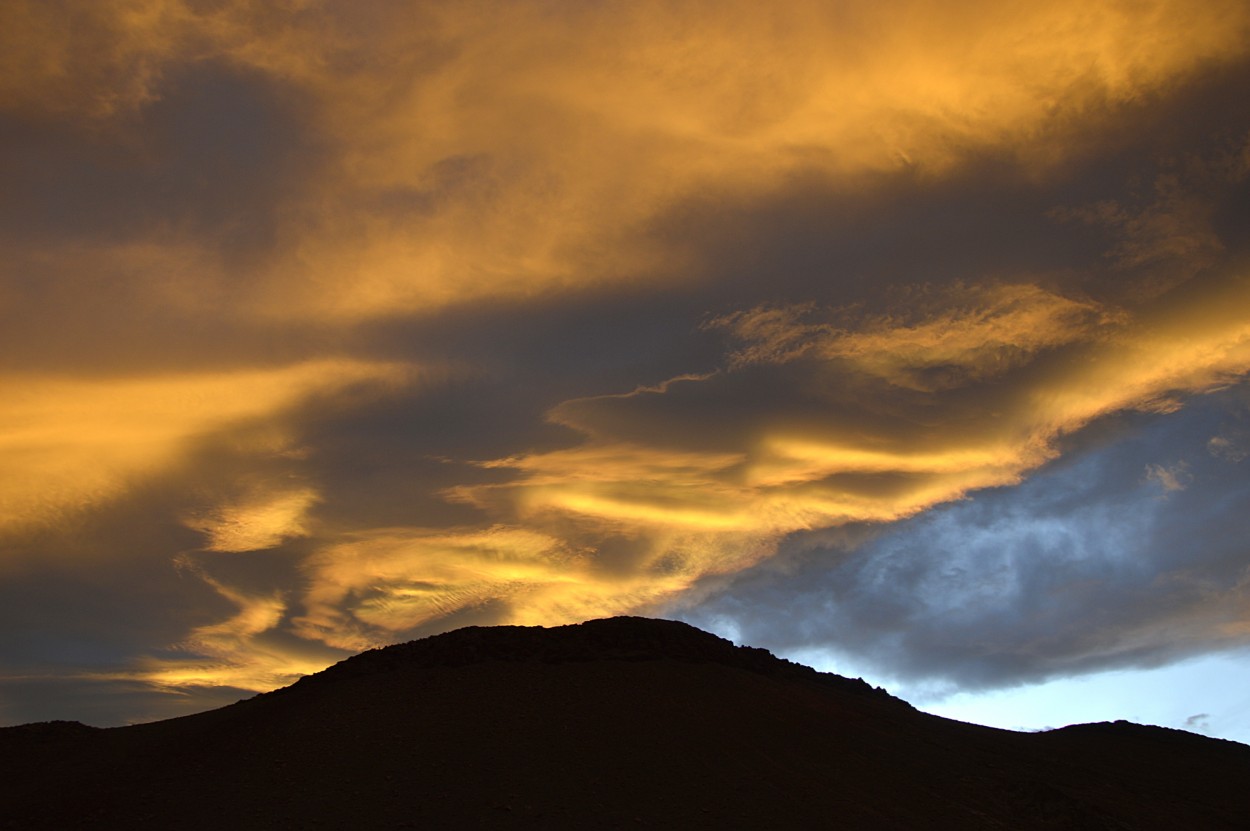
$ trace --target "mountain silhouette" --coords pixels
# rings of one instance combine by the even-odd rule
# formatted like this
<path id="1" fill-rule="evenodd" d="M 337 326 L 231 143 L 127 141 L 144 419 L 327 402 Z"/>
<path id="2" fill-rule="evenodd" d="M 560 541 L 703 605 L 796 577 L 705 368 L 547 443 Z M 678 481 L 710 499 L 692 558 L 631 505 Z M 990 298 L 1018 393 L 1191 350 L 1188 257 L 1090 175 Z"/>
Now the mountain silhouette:
<path id="1" fill-rule="evenodd" d="M 812 670 L 673 621 L 614 618 L 561 627 L 473 627 L 360 654 L 285 688 L 205 713 L 143 725 L 99 729 L 68 721 L 0 728 L 0 828 L 304 829 L 619 828 L 1070 829 L 1250 829 L 1250 746 L 1168 729 L 1119 722 L 1075 726 L 1043 733 L 1017 733 L 961 723 L 926 714 L 866 683 Z"/>

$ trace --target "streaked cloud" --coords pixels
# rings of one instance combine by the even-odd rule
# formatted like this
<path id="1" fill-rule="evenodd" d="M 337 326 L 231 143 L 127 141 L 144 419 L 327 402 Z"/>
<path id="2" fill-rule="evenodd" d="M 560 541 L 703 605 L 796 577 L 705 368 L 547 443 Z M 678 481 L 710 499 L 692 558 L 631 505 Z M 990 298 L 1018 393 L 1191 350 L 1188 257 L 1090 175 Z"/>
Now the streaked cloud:
<path id="1" fill-rule="evenodd" d="M 188 559 L 179 562 L 237 608 L 236 614 L 223 621 L 195 628 L 184 642 L 173 646 L 185 655 L 165 658 L 144 657 L 133 671 L 100 676 L 106 680 L 139 680 L 163 690 L 175 691 L 200 687 L 230 687 L 242 690 L 265 691 L 294 682 L 300 677 L 323 668 L 327 662 L 326 653 L 310 654 L 313 650 L 284 648 L 270 637 L 286 612 L 286 602 L 281 593 L 262 595 L 248 593 L 226 585 L 199 569 Z"/>
<path id="2" fill-rule="evenodd" d="M 256 494 L 247 502 L 221 505 L 206 514 L 186 518 L 185 525 L 206 534 L 208 538 L 207 550 L 223 552 L 243 552 L 273 548 L 286 539 L 308 536 L 310 532 L 306 524 L 308 511 L 319 499 L 317 492 L 309 487 L 291 490 L 277 489 L 272 492 Z"/>
<path id="3" fill-rule="evenodd" d="M 250 369 L 234 372 L 139 377 L 89 378 L 7 375 L 2 382 L 8 393 L 0 406 L 0 457 L 9 474 L 0 488 L 0 528 L 61 521 L 74 511 L 99 506 L 137 481 L 176 464 L 196 439 L 256 419 L 274 415 L 314 393 L 360 382 L 397 383 L 408 372 L 403 366 L 339 360 L 309 362 L 276 369 Z"/>
<path id="4" fill-rule="evenodd" d="M 1121 314 L 1092 302 L 1066 298 L 1029 284 L 1004 284 L 978 287 L 961 286 L 943 296 L 915 298 L 923 305 L 940 307 L 927 318 L 911 323 L 896 317 L 864 318 L 844 309 L 842 318 L 856 318 L 854 330 L 839 329 L 835 324 L 803 321 L 816 311 L 810 308 L 759 308 L 716 319 L 710 325 L 728 328 L 746 344 L 732 357 L 732 364 L 779 363 L 807 356 L 827 360 L 846 359 L 858 371 L 923 392 L 982 381 L 1028 362 L 1037 351 L 1089 338 L 1098 327 L 1113 323 Z M 924 313 L 913 306 L 899 313 L 913 316 Z"/>
<path id="5" fill-rule="evenodd" d="M 593 551 L 573 549 L 563 540 L 517 527 L 496 527 L 438 533 L 419 529 L 383 529 L 327 547 L 305 563 L 310 587 L 302 603 L 308 614 L 296 619 L 296 632 L 339 648 L 358 650 L 389 641 L 396 633 L 408 631 L 468 608 L 496 606 L 493 616 L 523 625 L 548 625 L 625 612 L 664 596 L 686 584 L 681 574 L 666 580 L 657 575 L 618 573 L 596 561 Z"/>
<path id="6" fill-rule="evenodd" d="M 529 518 L 549 510 L 593 517 L 635 529 L 666 528 L 780 535 L 853 521 L 895 520 L 979 488 L 1011 484 L 1058 453 L 1056 440 L 1117 409 L 1168 409 L 1174 396 L 1211 389 L 1250 369 L 1244 313 L 1250 298 L 1246 282 L 1239 279 L 1219 291 L 1137 320 L 1050 295 L 1033 286 L 988 289 L 982 306 L 942 312 L 914 324 L 869 323 L 865 333 L 796 326 L 783 314 L 766 311 L 728 318 L 731 324 L 766 344 L 759 352 L 737 353 L 727 371 L 621 395 L 567 402 L 554 409 L 552 418 L 587 435 L 584 446 L 495 462 L 521 471 L 520 481 L 462 492 L 486 504 L 501 491 L 513 491 L 515 508 Z M 747 410 L 726 405 L 762 384 L 751 362 L 785 363 L 790 371 L 781 395 Z M 918 383 L 917 374 L 942 367 L 943 383 Z M 1066 354 L 1045 356 L 1040 348 L 1068 347 Z M 1057 320 L 1077 319 L 1081 324 L 1055 325 Z M 1016 305 L 1018 297 L 1040 302 Z M 998 378 L 1014 369 L 1019 377 Z"/>

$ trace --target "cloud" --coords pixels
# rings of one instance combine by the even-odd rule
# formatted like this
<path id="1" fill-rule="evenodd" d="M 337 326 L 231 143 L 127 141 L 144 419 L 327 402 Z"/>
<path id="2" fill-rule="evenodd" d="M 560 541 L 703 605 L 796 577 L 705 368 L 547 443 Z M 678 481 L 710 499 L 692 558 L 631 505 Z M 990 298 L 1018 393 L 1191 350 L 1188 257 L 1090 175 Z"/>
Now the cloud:
<path id="1" fill-rule="evenodd" d="M 1226 245 L 1217 230 L 1215 219 L 1221 203 L 1227 199 L 1227 191 L 1238 188 L 1250 172 L 1250 142 L 1239 135 L 1207 156 L 1195 155 L 1170 163 L 1155 177 L 1152 187 L 1126 204 L 1111 198 L 1072 208 L 1056 208 L 1051 214 L 1062 220 L 1078 221 L 1111 229 L 1118 240 L 1105 254 L 1117 270 L 1139 270 L 1135 292 L 1138 296 L 1156 295 L 1195 276 L 1218 263 Z"/>
<path id="2" fill-rule="evenodd" d="M 806 323 L 801 319 L 816 310 L 809 308 L 758 308 L 715 319 L 708 325 L 727 328 L 747 344 L 731 358 L 732 365 L 785 362 L 806 356 L 829 360 L 845 359 L 859 371 L 880 377 L 897 385 L 930 392 L 943 387 L 959 386 L 997 376 L 1029 361 L 1037 351 L 1089 338 L 1098 326 L 1114 323 L 1119 314 L 1089 301 L 1069 299 L 1028 284 L 1002 285 L 958 287 L 926 301 L 939 306 L 941 310 L 913 323 L 887 317 L 858 319 L 854 330 L 840 329 L 829 323 Z M 904 314 L 915 316 L 924 313 L 913 303 Z"/>
<path id="3" fill-rule="evenodd" d="M 206 550 L 224 552 L 243 552 L 273 548 L 288 538 L 308 536 L 307 512 L 319 499 L 317 492 L 309 487 L 292 490 L 276 489 L 271 492 L 257 494 L 248 502 L 221 505 L 206 515 L 194 516 L 184 521 L 187 526 L 208 535 Z"/>
<path id="4" fill-rule="evenodd" d="M 101 3 L 88 7 L 17 0 L 0 13 L 4 60 L 0 65 L 0 107 L 54 117 L 70 114 L 104 118 L 130 111 L 156 97 L 161 67 L 176 56 L 182 4 L 161 0 Z M 66 18 L 73 18 L 73 25 L 66 25 Z"/>
<path id="5" fill-rule="evenodd" d="M 467 609 L 487 607 L 487 621 L 529 625 L 579 621 L 599 615 L 625 612 L 673 590 L 654 575 L 613 575 L 585 551 L 579 551 L 558 538 L 517 527 L 497 526 L 485 529 L 462 529 L 440 532 L 418 529 L 379 529 L 326 547 L 306 562 L 305 569 L 310 585 L 302 603 L 307 613 L 295 620 L 295 632 L 338 648 L 357 650 L 389 642 L 394 636 Z"/>
<path id="6" fill-rule="evenodd" d="M 0 18 L 0 222 L 0 464 L 13 474 L 0 489 L 11 632 L 39 631 L 38 645 L 0 644 L 8 666 L 92 657 L 117 671 L 100 684 L 154 683 L 161 693 L 264 688 L 350 650 L 467 623 L 552 623 L 707 599 L 736 574 L 842 540 L 807 576 L 881 599 L 879 619 L 850 601 L 846 617 L 978 642 L 979 630 L 934 624 L 958 597 L 997 610 L 998 656 L 1039 635 L 993 603 L 998 590 L 1026 607 L 1053 589 L 1032 559 L 1058 558 L 1072 578 L 1119 587 L 1071 590 L 1062 608 L 1075 620 L 1088 602 L 1114 610 L 1082 640 L 1043 610 L 1060 646 L 1033 649 L 1053 663 L 973 659 L 946 644 L 952 678 L 987 684 L 1237 642 L 1235 555 L 1195 577 L 1163 568 L 1166 593 L 1133 569 L 1099 571 L 1096 557 L 1055 555 L 1046 528 L 1126 527 L 1194 503 L 1210 470 L 1235 470 L 1245 426 L 1233 415 L 1180 452 L 1180 434 L 1107 479 L 1150 505 L 1098 512 L 1108 492 L 1097 487 L 1035 527 L 1035 540 L 995 560 L 993 540 L 1007 533 L 991 510 L 980 560 L 951 557 L 950 580 L 907 564 L 889 529 L 922 528 L 941 540 L 963 528 L 965 507 L 1091 457 L 1136 417 L 1185 424 L 1206 397 L 1243 383 L 1248 366 L 1245 79 L 1250 16 L 1243 3 L 1033 4 L 621 3 L 351 4 L 113 0 L 93 5 L 7 3 Z M 932 674 L 906 645 L 882 649 L 905 675 Z M 1153 590 L 1171 623 L 1129 614 Z M 47 624 L 24 595 L 57 598 L 58 620 Z"/>
<path id="7" fill-rule="evenodd" d="M 1205 732 L 1209 729 L 1209 721 L 1210 715 L 1207 713 L 1199 713 L 1185 718 L 1184 725 L 1185 729 L 1196 731 Z"/>
<path id="8" fill-rule="evenodd" d="M 1146 465 L 1146 478 L 1159 484 L 1165 492 L 1170 492 L 1184 490 L 1193 479 L 1188 470 L 1188 465 L 1182 461 L 1171 467 L 1157 464 Z"/>
<path id="9" fill-rule="evenodd" d="M 396 383 L 406 376 L 406 367 L 329 359 L 280 368 L 116 378 L 87 378 L 7 375 L 3 385 L 11 392 L 0 406 L 0 422 L 6 427 L 0 455 L 10 475 L 0 490 L 0 529 L 58 521 L 70 513 L 99 505 L 130 487 L 136 479 L 151 476 L 178 463 L 195 440 L 251 420 L 271 417 L 316 393 L 364 382 Z"/>
<path id="10" fill-rule="evenodd" d="M 365 54 L 349 40 L 314 38 L 323 55 L 321 72 L 302 80 L 316 100 L 341 166 L 324 181 L 337 194 L 333 209 L 304 211 L 293 227 L 296 272 L 274 272 L 279 299 L 257 298 L 269 313 L 362 318 L 494 298 L 523 298 L 624 280 L 684 278 L 680 252 L 658 248 L 642 233 L 651 218 L 694 195 L 716 192 L 730 199 L 769 192 L 795 175 L 837 177 L 916 166 L 938 177 L 958 167 L 968 149 L 1004 148 L 1043 168 L 1066 154 L 1065 123 L 1074 113 L 1150 94 L 1190 72 L 1240 53 L 1246 18 L 1234 4 L 1195 13 L 1190 6 L 1157 2 L 1144 17 L 1076 4 L 1021 6 L 993 15 L 978 6 L 939 9 L 925 5 L 832 15 L 821 3 L 766 10 L 743 4 L 716 12 L 712 27 L 698 4 L 609 6 L 554 16 L 519 4 L 479 14 L 434 12 L 418 43 L 385 11 L 374 20 Z"/>
<path id="11" fill-rule="evenodd" d="M 455 495 L 538 522 L 548 513 L 591 518 L 637 531 L 734 532 L 771 537 L 849 522 L 896 520 L 976 489 L 1017 483 L 1027 471 L 1058 455 L 1057 440 L 1100 417 L 1122 409 L 1169 410 L 1173 395 L 1206 391 L 1250 369 L 1246 327 L 1240 314 L 1247 301 L 1246 282 L 1238 278 L 1205 297 L 1187 298 L 1134 320 L 1122 315 L 1098 315 L 1088 306 L 1054 297 L 1029 286 L 972 293 L 983 305 L 957 311 L 941 311 L 919 322 L 889 325 L 870 320 L 866 332 L 801 331 L 769 312 L 730 318 L 771 344 L 763 351 L 770 364 L 756 368 L 738 354 L 727 369 L 714 375 L 689 377 L 625 394 L 564 402 L 551 417 L 587 436 L 582 446 L 490 462 L 519 472 L 517 481 L 458 489 Z M 964 380 L 921 386 L 909 373 L 928 355 Z M 1006 347 L 1007 337 L 992 332 L 1015 332 L 1011 359 L 991 373 L 987 356 Z M 1002 301 L 1003 294 L 1049 301 L 1022 311 Z M 1091 320 L 1079 326 L 1055 326 L 1056 310 Z M 1042 355 L 1038 346 L 1067 347 L 1064 354 Z M 918 340 L 933 344 L 933 350 L 918 349 Z M 802 346 L 773 346 L 778 339 Z"/>
<path id="12" fill-rule="evenodd" d="M 4 29 L 12 63 L 0 71 L 7 109 L 67 123 L 104 118 L 113 126 L 92 141 L 125 147 L 131 119 L 178 95 L 177 72 L 195 63 L 285 90 L 284 99 L 302 101 L 288 155 L 317 146 L 317 161 L 256 216 L 273 227 L 269 244 L 277 255 L 255 263 L 240 308 L 269 320 L 296 317 L 347 320 L 430 311 L 452 304 L 502 298 L 520 299 L 605 283 L 679 277 L 678 253 L 649 243 L 646 224 L 681 201 L 711 191 L 735 198 L 771 192 L 790 177 L 920 169 L 939 178 L 959 169 L 969 152 L 998 147 L 1039 173 L 1074 152 L 1069 126 L 1093 110 L 1128 106 L 1200 71 L 1241 56 L 1250 19 L 1237 1 L 1193 5 L 1159 0 L 1135 11 L 1073 2 L 985 7 L 976 3 L 832 9 L 821 3 L 711 8 L 702 3 L 606 4 L 554 14 L 542 4 L 499 4 L 472 8 L 383 2 L 366 14 L 335 4 L 267 10 L 245 1 L 206 5 L 164 0 L 119 2 L 86 10 L 23 2 L 11 7 Z"/>
<path id="13" fill-rule="evenodd" d="M 1211 438 L 1208 444 L 1208 450 L 1212 455 L 1224 458 L 1234 462 L 1239 462 L 1246 458 L 1249 453 L 1235 442 L 1232 438 L 1222 435 L 1218 435 Z"/>
<path id="14" fill-rule="evenodd" d="M 185 654 L 174 657 L 145 657 L 138 661 L 137 669 L 120 673 L 103 673 L 101 680 L 140 680 L 159 689 L 172 690 L 201 687 L 229 687 L 242 690 L 265 691 L 294 682 L 300 677 L 323 668 L 327 662 L 327 652 L 286 644 L 273 632 L 284 617 L 287 605 L 282 593 L 263 595 L 248 593 L 223 584 L 195 565 L 194 561 L 184 558 L 179 561 L 182 568 L 190 570 L 237 608 L 234 615 L 220 622 L 197 627 L 176 649 Z"/>
<path id="15" fill-rule="evenodd" d="M 799 535 L 784 543 L 778 564 L 749 571 L 711 592 L 681 615 L 695 624 L 731 621 L 742 640 L 787 652 L 816 651 L 909 691 L 968 690 L 1008 687 L 1108 669 L 1157 666 L 1201 653 L 1244 647 L 1247 579 L 1244 544 L 1245 520 L 1236 507 L 1245 489 L 1234 465 L 1203 453 L 1204 437 L 1236 397 L 1218 392 L 1179 414 L 1135 416 L 1131 431 L 1074 459 L 1053 463 L 1019 486 L 988 490 L 885 529 L 854 546 L 832 549 Z M 1140 476 L 1146 460 L 1180 451 L 1188 461 L 1192 482 L 1166 500 L 1149 498 L 1155 485 Z"/>

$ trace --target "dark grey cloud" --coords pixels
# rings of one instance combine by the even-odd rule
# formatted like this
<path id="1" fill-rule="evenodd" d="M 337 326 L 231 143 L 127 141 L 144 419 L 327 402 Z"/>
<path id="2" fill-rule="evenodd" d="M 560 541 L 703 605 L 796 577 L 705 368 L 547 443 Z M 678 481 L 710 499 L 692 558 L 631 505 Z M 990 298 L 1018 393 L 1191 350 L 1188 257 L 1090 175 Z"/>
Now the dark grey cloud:
<path id="1" fill-rule="evenodd" d="M 163 77 L 156 100 L 128 117 L 124 125 L 89 128 L 71 121 L 30 121 L 7 115 L 0 133 L 3 151 L 0 175 L 7 196 L 0 204 L 0 227 L 7 238 L 53 240 L 139 237 L 160 230 L 208 236 L 233 256 L 271 246 L 276 204 L 297 197 L 313 170 L 325 161 L 324 150 L 305 126 L 308 115 L 299 91 L 268 76 L 209 60 L 178 66 Z"/>

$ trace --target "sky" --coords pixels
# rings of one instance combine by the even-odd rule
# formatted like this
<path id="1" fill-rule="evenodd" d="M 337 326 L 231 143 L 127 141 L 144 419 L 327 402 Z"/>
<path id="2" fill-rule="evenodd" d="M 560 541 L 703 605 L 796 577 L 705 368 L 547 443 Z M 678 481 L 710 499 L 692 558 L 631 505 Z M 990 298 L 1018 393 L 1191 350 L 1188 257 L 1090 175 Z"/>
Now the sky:
<path id="1" fill-rule="evenodd" d="M 474 624 L 556 625 L 624 613 L 669 617 L 833 671 L 862 676 L 936 713 L 1023 729 L 1124 717 L 1250 742 L 1250 416 L 1250 10 L 1242 0 L 648 2 L 337 0 L 7 0 L 0 15 L 0 725 L 61 718 L 114 726 L 195 712 L 288 684 L 357 651 Z"/>

